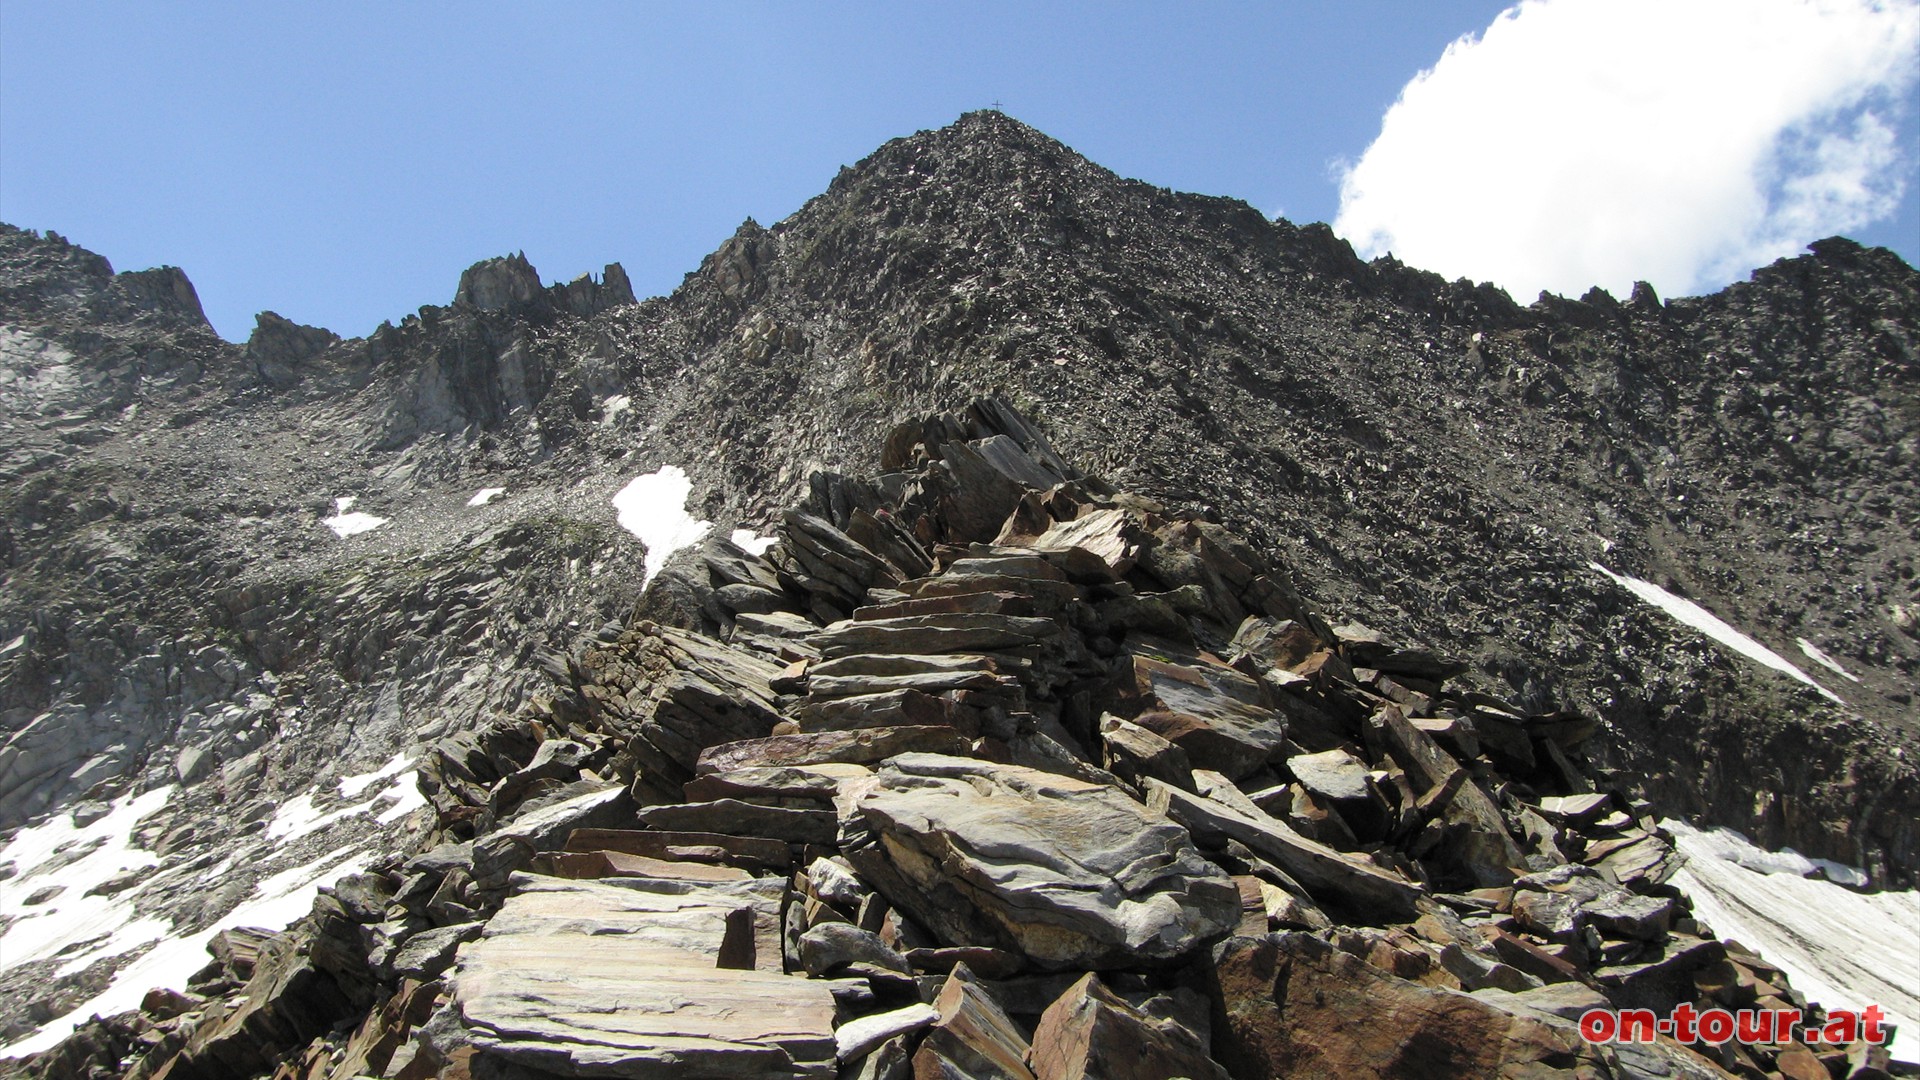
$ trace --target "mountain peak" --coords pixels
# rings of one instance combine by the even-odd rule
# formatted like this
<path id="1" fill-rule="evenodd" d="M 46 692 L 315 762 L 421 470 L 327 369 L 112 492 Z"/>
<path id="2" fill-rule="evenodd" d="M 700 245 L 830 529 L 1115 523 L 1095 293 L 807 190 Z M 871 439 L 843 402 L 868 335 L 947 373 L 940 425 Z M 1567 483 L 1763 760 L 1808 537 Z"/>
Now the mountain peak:
<path id="1" fill-rule="evenodd" d="M 470 305 L 484 310 L 499 309 L 528 303 L 542 291 L 539 276 L 522 251 L 511 256 L 490 258 L 476 263 L 462 273 L 454 303 Z"/>
<path id="2" fill-rule="evenodd" d="M 982 185 L 1027 180 L 1046 174 L 1066 175 L 1090 171 L 1113 176 L 1056 139 L 998 110 L 970 111 L 944 127 L 924 130 L 889 142 L 851 168 L 843 171 L 829 192 L 879 178 L 929 181 L 936 177 L 944 184 L 955 186 L 957 194 L 978 189 Z"/>
<path id="3" fill-rule="evenodd" d="M 877 913 L 911 949 L 879 972 L 890 985 L 930 987 L 960 953 L 1010 974 L 1110 970 L 1128 987 L 1167 986 L 1177 957 L 1109 951 L 1101 942 L 1166 939 L 1132 918 L 1084 948 L 985 925 L 890 860 L 1013 841 L 1000 832 L 928 846 L 871 816 L 839 818 L 838 787 L 912 757 L 859 799 L 1030 792 L 1051 833 L 1086 833 L 1052 794 L 1105 787 L 1122 816 L 1100 836 L 1178 838 L 1216 926 L 1240 924 L 1236 887 L 1265 872 L 1226 842 L 1307 863 L 1249 928 L 1321 926 L 1469 886 L 1553 889 L 1670 868 L 1658 814 L 1733 827 L 1897 885 L 1920 871 L 1912 684 L 1920 656 L 1913 447 L 1920 444 L 1920 274 L 1839 240 L 1722 293 L 1661 304 L 1651 290 L 1518 307 L 1501 291 L 1354 254 L 1328 227 L 1269 220 L 1248 204 L 1125 180 L 1005 113 L 986 109 L 880 147 L 799 212 L 765 228 L 749 218 L 671 295 L 636 303 L 620 267 L 547 286 L 522 253 L 475 264 L 452 302 L 346 341 L 265 312 L 245 347 L 195 327 L 188 283 L 171 270 L 123 275 L 58 239 L 0 228 L 0 731 L 0 825 L 51 857 L 7 868 L 9 949 L 0 1028 L 17 1054 L 89 1025 L 45 1062 L 110 1076 L 131 1070 L 264 1075 L 291 1061 L 426 1076 L 456 1035 L 496 938 L 538 891 L 585 889 L 624 905 L 641 893 L 559 874 L 643 873 L 709 894 L 700 923 L 657 928 L 720 951 L 693 973 L 814 997 L 811 1049 L 867 1046 L 820 983 L 781 974 L 854 946 L 830 919 L 782 947 L 779 911 Z M 1666 935 L 1675 888 L 1640 895 L 1663 911 L 1601 949 L 1542 922 L 1461 905 L 1516 938 L 1416 984 L 1334 951 L 1289 954 L 1300 980 L 1357 973 L 1412 1000 L 1552 948 L 1625 979 L 1656 954 L 1688 1002 L 1707 951 Z M 269 924 L 251 896 L 313 913 L 273 945 L 232 927 Z M 96 952 L 152 925 L 170 939 L 141 958 Z M 637 1015 L 624 990 L 576 1010 L 624 1024 Z M 627 851 L 552 850 L 610 829 Z M 1210 1068 L 1148 1063 L 1153 1075 L 1214 1075 Z M 83 828 L 94 855 L 53 850 Z M 1252 986 L 1244 963 L 1207 987 Z"/>

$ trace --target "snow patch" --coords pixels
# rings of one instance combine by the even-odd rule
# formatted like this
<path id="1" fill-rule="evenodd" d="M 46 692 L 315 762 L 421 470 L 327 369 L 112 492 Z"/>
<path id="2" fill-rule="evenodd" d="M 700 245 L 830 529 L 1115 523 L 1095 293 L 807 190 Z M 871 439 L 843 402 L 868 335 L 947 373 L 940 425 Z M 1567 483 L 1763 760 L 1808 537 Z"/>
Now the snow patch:
<path id="1" fill-rule="evenodd" d="M 1799 648 L 1808 658 L 1849 680 L 1858 683 L 1860 679 L 1848 671 L 1830 656 L 1804 637 L 1796 639 Z"/>
<path id="2" fill-rule="evenodd" d="M 604 400 L 602 407 L 601 423 L 611 423 L 616 417 L 630 408 L 632 399 L 627 395 L 613 395 Z"/>
<path id="3" fill-rule="evenodd" d="M 700 542 L 712 523 L 694 519 L 685 511 L 685 503 L 691 493 L 691 484 L 682 468 L 667 465 L 652 473 L 634 479 L 612 497 L 612 502 L 618 514 L 618 523 L 646 546 L 644 591 L 674 552 Z"/>
<path id="4" fill-rule="evenodd" d="M 505 494 L 507 488 L 501 487 L 485 487 L 480 489 L 465 503 L 469 507 L 482 507 L 487 505 L 495 499 Z"/>
<path id="5" fill-rule="evenodd" d="M 297 839 L 324 826 L 338 817 L 319 810 L 310 794 L 303 793 L 280 804 L 268 824 L 266 832 L 269 839 L 282 843 Z"/>
<path id="6" fill-rule="evenodd" d="M 739 527 L 731 532 L 730 539 L 735 545 L 756 556 L 763 556 L 778 540 L 773 537 L 760 537 L 751 530 Z"/>
<path id="7" fill-rule="evenodd" d="M 356 797 L 367 788 L 378 782 L 401 772 L 407 767 L 409 760 L 404 751 L 396 754 L 377 771 L 370 773 L 347 776 L 340 779 L 336 785 L 341 797 L 349 799 Z"/>
<path id="8" fill-rule="evenodd" d="M 70 814 L 61 813 L 38 825 L 21 829 L 0 851 L 0 864 L 12 863 L 19 872 L 0 886 L 0 913 L 6 928 L 0 935 L 0 971 L 31 962 L 66 957 L 61 973 L 78 970 L 98 959 L 122 953 L 161 936 L 166 925 L 139 917 L 130 901 L 117 896 L 88 895 L 89 891 L 123 873 L 158 865 L 159 856 L 132 847 L 132 832 L 139 821 L 164 806 L 178 789 L 171 785 L 114 800 L 107 814 L 85 826 L 76 826 Z M 57 891 L 35 904 L 26 901 L 56 887 Z"/>
<path id="9" fill-rule="evenodd" d="M 266 832 L 269 839 L 281 844 L 286 844 L 343 820 L 372 813 L 373 808 L 384 802 L 392 804 L 375 816 L 375 820 L 384 824 L 397 820 L 425 803 L 418 789 L 416 772 L 406 769 L 409 762 L 403 754 L 397 754 L 380 771 L 347 777 L 337 782 L 342 798 L 353 798 L 373 784 L 391 777 L 393 782 L 366 800 L 323 811 L 315 803 L 312 794 L 303 793 L 282 803 L 268 824 Z"/>
<path id="10" fill-rule="evenodd" d="M 1742 633 L 1693 601 L 1677 596 L 1650 582 L 1615 573 L 1597 562 L 1589 562 L 1589 566 L 1628 590 L 1641 600 L 1659 608 L 1676 620 L 1704 634 L 1740 654 L 1801 681 L 1837 703 L 1845 704 L 1841 698 L 1814 680 L 1801 669 L 1758 642 Z"/>
<path id="11" fill-rule="evenodd" d="M 322 523 L 332 530 L 341 539 L 370 531 L 388 523 L 388 519 L 365 513 L 350 510 L 356 497 L 335 498 L 336 512 L 334 516 L 323 519 Z"/>
<path id="12" fill-rule="evenodd" d="M 417 773 L 409 771 L 396 777 L 390 785 L 375 797 L 374 803 L 389 799 L 393 799 L 393 805 L 376 815 L 375 820 L 382 824 L 392 824 L 428 803 L 419 786 Z"/>
<path id="13" fill-rule="evenodd" d="M 1920 891 L 1857 893 L 1836 883 L 1801 877 L 1796 865 L 1835 867 L 1789 852 L 1765 852 L 1730 830 L 1699 831 L 1675 820 L 1662 821 L 1689 860 L 1670 882 L 1689 893 L 1696 915 L 1722 938 L 1737 940 L 1786 972 L 1794 987 L 1825 1006 L 1858 1010 L 1878 1003 L 1899 1028 L 1891 1049 L 1895 1059 L 1920 1061 L 1920 984 L 1913 979 L 1913 959 L 1920 954 Z"/>
<path id="14" fill-rule="evenodd" d="M 18 1057 L 48 1049 L 70 1034 L 74 1027 L 95 1015 L 110 1015 L 136 1008 L 148 990 L 161 986 L 178 989 L 210 959 L 206 946 L 218 931 L 238 926 L 256 926 L 276 931 L 308 913 L 319 887 L 366 868 L 372 858 L 354 847 L 343 847 L 306 864 L 285 870 L 258 883 L 247 901 L 209 927 L 190 936 L 165 939 L 117 973 L 107 989 L 26 1036 L 0 1047 L 0 1057 Z M 210 884 L 224 869 L 224 864 L 203 875 Z"/>
<path id="15" fill-rule="evenodd" d="M 1865 888 L 1871 881 L 1863 870 L 1829 860 L 1807 858 L 1791 848 L 1769 851 L 1756 845 L 1742 833 L 1724 826 L 1702 831 L 1673 818 L 1660 823 L 1678 836 L 1688 838 L 1689 852 L 1736 864 L 1759 873 L 1811 877 L 1822 873 L 1830 880 L 1855 888 Z"/>

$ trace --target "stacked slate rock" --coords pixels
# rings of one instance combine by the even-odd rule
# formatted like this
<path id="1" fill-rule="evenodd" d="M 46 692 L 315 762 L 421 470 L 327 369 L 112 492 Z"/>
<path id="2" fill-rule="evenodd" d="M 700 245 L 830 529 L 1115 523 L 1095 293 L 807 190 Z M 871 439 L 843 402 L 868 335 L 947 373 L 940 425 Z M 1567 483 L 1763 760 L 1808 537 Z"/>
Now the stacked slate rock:
<path id="1" fill-rule="evenodd" d="M 1806 1006 L 1775 967 L 1711 934 L 1668 881 L 1680 861 L 1649 807 L 1595 787 L 1580 752 L 1598 725 L 1582 715 L 1536 715 L 1453 685 L 1463 666 L 1328 619 L 1244 541 L 1209 522 L 1178 518 L 1077 472 L 1003 402 L 896 429 L 874 481 L 822 475 L 764 558 L 717 541 L 690 574 L 704 617 L 683 628 L 642 620 L 575 658 L 544 657 L 557 689 L 525 714 L 435 745 L 424 769 L 439 825 L 427 848 L 326 890 L 307 920 L 265 939 L 226 934 L 188 993 L 154 995 L 141 1013 L 98 1021 L 32 1066 L 38 1074 L 185 1078 L 904 1077 L 1123 1078 L 1323 1076 L 1659 1077 L 1880 1075 L 1886 1061 L 1866 1046 L 1591 1046 L 1574 1023 L 1590 1007 Z"/>

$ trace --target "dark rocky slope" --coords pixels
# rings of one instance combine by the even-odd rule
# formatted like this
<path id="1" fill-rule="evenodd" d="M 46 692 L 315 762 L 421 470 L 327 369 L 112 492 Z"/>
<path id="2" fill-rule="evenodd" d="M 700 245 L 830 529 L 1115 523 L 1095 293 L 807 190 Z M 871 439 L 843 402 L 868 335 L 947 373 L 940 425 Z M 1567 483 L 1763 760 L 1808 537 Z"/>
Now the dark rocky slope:
<path id="1" fill-rule="evenodd" d="M 1782 1036 L 1774 1046 L 1594 1045 L 1575 1023 L 1590 1008 L 1812 1008 L 1764 958 L 1713 937 L 1669 880 L 1681 862 L 1643 804 L 1594 788 L 1582 762 L 1596 724 L 1567 712 L 1544 714 L 1448 685 L 1463 665 L 1330 622 L 1238 536 L 1082 475 L 1002 401 L 899 429 L 887 442 L 893 470 L 870 483 L 825 476 L 808 504 L 786 514 L 764 559 L 716 539 L 684 577 L 715 636 L 640 620 L 613 641 L 577 654 L 521 715 L 435 742 L 426 769 L 436 822 L 414 851 L 337 882 L 283 935 L 226 934 L 184 992 L 156 991 L 135 1011 L 96 1020 L 26 1069 L 28 1076 L 310 1080 L 620 1077 L 1074 1080 L 1309 1076 L 1602 1078 L 1887 1076 L 1882 1051 Z"/>
<path id="2" fill-rule="evenodd" d="M 435 738 L 523 708 L 560 656 L 617 633 L 635 606 L 666 623 L 697 623 L 697 562 L 676 565 L 641 597 L 641 546 L 614 525 L 607 497 L 629 478 L 671 464 L 691 475 L 696 517 L 766 529 L 822 469 L 874 473 L 891 425 L 998 390 L 1038 420 L 1067 457 L 1170 508 L 1227 525 L 1293 571 L 1305 596 L 1385 634 L 1469 659 L 1460 681 L 1542 715 L 1562 708 L 1598 719 L 1590 751 L 1607 784 L 1900 882 L 1919 866 L 1914 746 L 1916 357 L 1920 278 L 1893 255 L 1832 239 L 1714 296 L 1661 303 L 1648 292 L 1515 306 L 1500 292 L 1353 256 L 1326 228 L 1266 221 L 1244 204 L 1126 182 L 1000 114 L 985 113 L 885 146 L 771 230 L 747 223 L 671 296 L 635 303 L 620 271 L 545 288 L 522 258 L 491 260 L 466 272 L 453 302 L 350 340 L 266 314 L 245 347 L 216 340 L 178 270 L 121 273 L 52 235 L 0 231 L 0 420 L 5 430 L 0 631 L 0 827 L 171 781 L 182 788 L 152 832 L 168 867 L 253 843 L 224 899 L 137 888 L 125 895 L 143 913 L 201 928 L 261 876 L 338 846 L 340 834 L 276 848 L 262 835 L 277 805 Z M 1854 684 L 1808 664 L 1844 707 L 1675 625 L 1587 566 L 1592 559 L 1688 595 L 1787 657 L 1804 636 L 1861 678 Z M 63 977 L 31 964 L 0 976 L 17 1001 L 59 1011 L 105 981 L 105 967 Z M 341 541 L 319 524 L 345 496 L 391 524 Z M 348 838 L 382 831 L 359 819 L 341 824 Z M 509 494 L 470 509 L 477 487 Z"/>

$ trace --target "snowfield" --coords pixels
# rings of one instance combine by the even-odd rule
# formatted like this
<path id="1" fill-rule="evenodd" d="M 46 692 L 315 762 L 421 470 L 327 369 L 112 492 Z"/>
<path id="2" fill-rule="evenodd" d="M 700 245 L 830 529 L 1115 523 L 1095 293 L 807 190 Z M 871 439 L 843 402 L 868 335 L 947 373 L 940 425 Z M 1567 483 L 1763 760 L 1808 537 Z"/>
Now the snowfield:
<path id="1" fill-rule="evenodd" d="M 1861 680 L 1851 673 L 1837 661 L 1806 638 L 1802 637 L 1795 639 L 1799 647 L 1808 658 L 1846 679 L 1857 683 Z"/>
<path id="2" fill-rule="evenodd" d="M 256 841 L 205 870 L 160 869 L 161 857 L 133 846 L 132 836 L 139 822 L 166 805 L 178 789 L 172 785 L 114 801 L 104 815 L 82 827 L 65 811 L 20 832 L 0 851 L 0 866 L 13 865 L 16 874 L 0 883 L 0 915 L 10 920 L 0 938 L 0 971 L 35 961 L 60 960 L 59 974 L 75 973 L 102 959 L 146 950 L 116 972 L 108 986 L 100 993 L 20 1039 L 0 1047 L 0 1058 L 33 1053 L 53 1046 L 88 1018 L 137 1008 L 147 990 L 160 986 L 179 989 L 210 960 L 205 945 L 220 930 L 244 925 L 278 931 L 307 913 L 319 887 L 366 868 L 372 858 L 363 841 L 349 844 L 260 880 L 245 900 L 210 926 L 184 937 L 171 922 L 140 915 L 130 897 L 144 888 L 217 889 L 238 858 L 271 862 L 303 838 L 342 821 L 364 816 L 386 826 L 425 805 L 411 757 L 402 751 L 373 772 L 346 776 L 336 782 L 340 799 L 354 800 L 372 789 L 371 797 L 323 811 L 308 793 L 282 803 L 267 825 L 264 845 Z M 133 882 L 102 895 L 87 895 L 96 888 L 134 873 Z"/>
<path id="3" fill-rule="evenodd" d="M 123 953 L 158 938 L 167 928 L 164 923 L 138 917 L 131 902 L 116 895 L 89 893 L 128 872 L 146 870 L 161 862 L 158 856 L 132 847 L 132 832 L 139 821 L 167 804 L 178 788 L 168 786 L 114 800 L 105 816 L 83 826 L 76 825 L 70 813 L 60 812 L 41 824 L 21 829 L 0 852 L 0 865 L 12 864 L 18 872 L 0 886 L 0 915 L 8 920 L 4 934 L 0 934 L 0 971 L 27 963 L 65 956 L 62 974 L 80 970 L 96 960 Z"/>
<path id="4" fill-rule="evenodd" d="M 1901 1061 L 1920 1061 L 1920 891 L 1858 893 L 1836 883 L 1800 876 L 1816 868 L 1861 882 L 1860 872 L 1786 852 L 1766 852 L 1730 830 L 1701 831 L 1675 820 L 1662 821 L 1689 860 L 1671 882 L 1691 895 L 1696 917 L 1709 924 L 1719 938 L 1737 940 L 1786 972 L 1794 987 L 1821 1005 L 1858 1010 L 1877 1003 L 1899 1027 L 1893 1047 L 1894 1056 Z"/>
<path id="5" fill-rule="evenodd" d="M 342 848 L 258 882 L 248 900 L 211 926 L 190 936 L 164 939 L 117 973 L 104 991 L 44 1025 L 30 1035 L 0 1047 L 0 1058 L 21 1056 L 49 1049 L 66 1037 L 79 1024 L 98 1014 L 104 1016 L 137 1008 L 147 991 L 155 987 L 183 988 L 191 976 L 210 961 L 206 945 L 221 930 L 245 925 L 277 930 L 307 914 L 320 887 L 366 867 L 372 858 L 357 847 Z M 221 866 L 202 876 L 211 880 Z"/>

